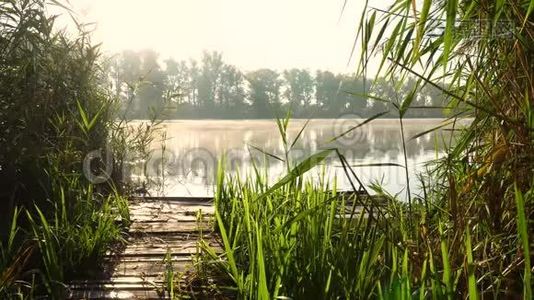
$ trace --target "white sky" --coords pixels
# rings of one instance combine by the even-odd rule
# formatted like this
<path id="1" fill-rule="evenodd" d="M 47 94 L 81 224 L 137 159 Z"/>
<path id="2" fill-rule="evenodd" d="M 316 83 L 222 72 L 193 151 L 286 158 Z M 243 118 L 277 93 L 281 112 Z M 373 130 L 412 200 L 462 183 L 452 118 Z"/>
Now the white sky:
<path id="1" fill-rule="evenodd" d="M 266 67 L 280 70 L 293 67 L 306 68 L 311 70 L 322 69 L 338 72 L 351 72 L 355 70 L 355 61 L 347 65 L 354 40 L 364 0 L 349 0 L 343 14 L 341 15 L 344 0 L 152 0 L 71 0 L 71 5 L 83 22 L 96 22 L 96 30 L 93 36 L 95 42 L 103 42 L 103 50 L 111 52 L 118 52 L 124 49 L 140 50 L 150 48 L 160 53 L 162 58 L 173 57 L 177 59 L 199 58 L 203 50 L 216 50 L 221 51 L 226 62 L 235 65 L 244 70 L 249 70 Z M 388 2 L 383 0 L 377 2 Z"/>

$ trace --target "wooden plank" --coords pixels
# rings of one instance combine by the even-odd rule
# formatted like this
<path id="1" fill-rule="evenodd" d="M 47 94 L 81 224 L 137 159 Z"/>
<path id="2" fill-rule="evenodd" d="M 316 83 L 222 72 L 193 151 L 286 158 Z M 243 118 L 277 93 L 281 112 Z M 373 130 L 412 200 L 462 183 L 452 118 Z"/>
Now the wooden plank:
<path id="1" fill-rule="evenodd" d="M 130 289 L 142 289 L 159 287 L 158 283 L 159 284 L 164 282 L 163 278 L 163 274 L 160 276 L 121 276 L 113 277 L 106 279 L 82 280 L 78 280 L 72 281 L 71 289 L 76 289 L 96 287 L 107 288 L 111 288 L 124 287 Z"/>
<path id="2" fill-rule="evenodd" d="M 178 256 L 189 256 L 195 254 L 200 253 L 201 250 L 195 246 L 186 247 L 186 246 L 175 247 L 167 249 L 162 247 L 160 248 L 134 248 L 126 249 L 122 255 L 123 256 L 139 256 L 137 257 L 146 256 L 161 256 L 163 261 L 163 257 L 170 251 L 171 255 Z M 216 253 L 221 253 L 222 248 L 218 247 L 213 247 Z"/>
<path id="3" fill-rule="evenodd" d="M 75 290 L 70 292 L 67 297 L 69 299 L 129 299 L 169 299 L 168 297 L 164 296 L 155 290 L 154 289 L 134 290 L 124 290 L 126 289 L 118 290 L 112 290 L 100 288 L 95 288 L 91 289 L 87 289 Z"/>
<path id="4" fill-rule="evenodd" d="M 205 240 L 216 240 L 216 236 L 213 231 L 202 232 L 198 232 L 177 232 L 170 234 L 150 234 L 130 235 L 127 240 L 128 244 L 137 243 L 170 243 L 182 241 L 193 240 L 200 240 L 201 238 Z"/>
<path id="5" fill-rule="evenodd" d="M 68 298 L 71 299 L 85 299 L 89 300 L 96 299 L 150 299 L 152 300 L 171 299 L 168 291 L 163 291 L 163 289 L 155 290 L 157 289 L 133 290 L 114 290 L 93 288 L 88 290 L 74 290 L 70 292 Z M 210 287 L 201 288 L 203 287 L 196 287 L 192 288 L 188 286 L 181 287 L 182 291 L 187 292 L 187 295 L 180 294 L 179 299 L 235 299 L 235 296 L 229 296 L 219 295 L 215 296 L 210 293 Z M 176 291 L 174 295 L 178 294 Z"/>
<path id="6" fill-rule="evenodd" d="M 184 207 L 182 208 L 208 209 L 214 206 L 213 205 L 212 203 L 204 202 L 172 202 L 164 201 L 166 202 L 160 201 L 162 202 L 140 202 L 132 203 L 129 205 L 133 208 L 141 207 L 146 208 L 151 208 L 156 209 L 164 207 L 171 208 L 177 208 Z"/>
<path id="7" fill-rule="evenodd" d="M 143 207 L 135 207 L 130 210 L 130 214 L 134 216 L 138 214 L 141 215 L 152 214 L 150 215 L 164 214 L 168 214 L 172 215 L 183 214 L 187 215 L 196 216 L 199 212 L 203 215 L 211 216 L 214 215 L 214 209 L 205 207 L 194 206 L 180 207 L 177 208 L 173 207 L 161 207 L 157 208 L 149 207 Z"/>
<path id="8" fill-rule="evenodd" d="M 70 290 L 96 289 L 119 290 L 148 290 L 157 288 L 161 287 L 164 282 L 163 278 L 157 279 L 150 277 L 144 278 L 140 276 L 125 276 L 123 277 L 113 277 L 107 280 L 95 280 L 83 282 L 72 282 L 70 286 Z"/>
<path id="9" fill-rule="evenodd" d="M 190 232 L 173 232 L 169 234 L 162 233 L 158 234 L 148 234 L 150 233 L 134 234 L 130 235 L 127 239 L 127 244 L 140 243 L 173 243 L 181 241 L 195 240 L 198 241 L 201 239 L 206 240 L 217 241 L 216 236 L 214 232 L 210 230 L 211 231 L 201 232 L 196 231 Z"/>
<path id="10" fill-rule="evenodd" d="M 195 215 L 191 215 L 176 213 L 171 214 L 169 213 L 160 213 L 156 215 L 152 214 L 144 214 L 138 213 L 140 214 L 135 214 L 131 216 L 130 221 L 134 222 L 144 223 L 149 222 L 196 222 L 199 218 Z M 202 219 L 207 220 L 206 214 L 203 214 Z"/>
<path id="11" fill-rule="evenodd" d="M 165 207 L 195 207 L 206 208 L 213 207 L 213 202 L 208 202 L 188 201 L 136 201 L 129 204 L 133 207 L 149 207 L 154 208 Z"/>
<path id="12" fill-rule="evenodd" d="M 162 274 L 167 271 L 171 270 L 176 273 L 182 273 L 195 267 L 192 264 L 190 258 L 186 261 L 175 261 L 170 264 L 161 260 L 156 262 L 152 261 L 129 262 L 125 261 L 121 261 L 118 265 L 114 267 L 113 271 L 113 277 L 126 276 L 157 276 Z"/>
<path id="13" fill-rule="evenodd" d="M 190 239 L 188 240 L 166 240 L 159 242 L 154 243 L 154 242 L 137 241 L 126 246 L 125 251 L 133 249 L 168 249 L 186 247 L 195 247 L 199 246 L 199 239 Z M 219 244 L 218 242 L 213 240 L 205 239 L 205 242 L 212 246 L 218 246 Z"/>
<path id="14" fill-rule="evenodd" d="M 200 231 L 211 232 L 213 228 L 208 224 L 204 222 L 196 223 L 198 222 L 153 222 L 149 223 L 132 223 L 130 227 L 130 232 L 137 233 L 141 232 L 150 233 L 177 233 L 198 232 Z"/>
<path id="15" fill-rule="evenodd" d="M 144 277 L 138 276 L 126 276 L 113 277 L 109 279 L 96 280 L 74 281 L 71 283 L 70 290 L 97 289 L 101 289 L 116 290 L 120 289 L 137 290 L 154 289 L 161 288 L 165 282 L 162 275 L 157 277 L 149 276 Z M 177 276 L 175 278 L 175 283 L 181 286 L 185 285 L 186 276 Z"/>
<path id="16" fill-rule="evenodd" d="M 134 202 L 139 201 L 146 202 L 159 202 L 163 201 L 170 202 L 213 202 L 214 198 L 212 197 L 155 197 L 149 196 L 147 197 L 130 197 L 130 201 Z"/>
<path id="17" fill-rule="evenodd" d="M 138 208 L 140 209 L 130 211 L 130 217 L 134 217 L 138 216 L 145 217 L 149 216 L 156 217 L 163 217 L 163 218 L 171 216 L 172 217 L 178 218 L 182 216 L 187 216 L 198 217 L 207 219 L 211 219 L 214 215 L 214 211 L 210 212 L 203 211 L 197 210 L 187 210 L 187 208 L 169 210 L 167 209 L 159 209 L 147 208 L 149 209 L 142 208 L 144 209 Z"/>
<path id="18" fill-rule="evenodd" d="M 170 299 L 169 293 L 166 289 L 160 288 L 146 288 L 148 289 L 140 288 L 126 289 L 122 288 L 105 286 L 106 287 L 87 287 L 86 289 L 74 290 L 70 291 L 67 298 L 74 299 Z M 187 292 L 187 295 L 180 294 L 180 299 L 188 298 L 197 299 L 234 299 L 236 297 L 219 295 L 215 296 L 210 293 L 210 287 L 202 287 L 196 286 L 192 287 L 181 283 L 180 288 L 182 292 Z M 179 293 L 176 291 L 175 295 Z"/>
<path id="19" fill-rule="evenodd" d="M 164 259 L 160 257 L 146 256 L 130 256 L 126 257 L 122 257 L 120 262 L 117 263 L 121 263 L 124 262 L 127 263 L 156 263 L 160 262 Z M 190 257 L 182 256 L 171 256 L 170 258 L 173 263 L 192 262 Z"/>

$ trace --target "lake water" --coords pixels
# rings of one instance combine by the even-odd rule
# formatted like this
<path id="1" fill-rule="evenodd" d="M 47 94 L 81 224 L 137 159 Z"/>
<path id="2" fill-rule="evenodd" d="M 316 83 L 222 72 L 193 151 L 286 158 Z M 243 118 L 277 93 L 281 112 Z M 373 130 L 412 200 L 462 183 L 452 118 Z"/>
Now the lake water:
<path id="1" fill-rule="evenodd" d="M 145 173 L 155 184 L 151 190 L 151 196 L 212 196 L 218 159 L 225 155 L 228 173 L 233 174 L 238 170 L 241 176 L 253 174 L 252 163 L 253 158 L 268 174 L 271 184 L 287 170 L 282 162 L 272 157 L 265 159 L 265 155 L 256 150 L 252 146 L 282 158 L 284 157 L 284 146 L 274 120 L 176 120 L 163 122 L 153 145 L 153 151 Z M 373 164 L 404 164 L 404 158 L 399 121 L 391 119 L 382 119 L 373 121 L 332 142 L 332 138 L 363 121 L 358 119 L 315 119 L 310 121 L 290 153 L 290 158 L 295 162 L 301 161 L 305 157 L 323 149 L 337 147 L 352 165 Z M 440 131 L 413 139 L 409 139 L 419 133 L 439 125 L 442 120 L 434 119 L 407 119 L 405 123 L 406 151 L 412 191 L 417 194 L 418 184 L 415 174 L 424 171 L 426 163 L 438 157 L 441 153 L 435 146 L 450 142 L 450 131 Z M 359 166 L 354 168 L 358 177 L 367 185 L 373 182 L 379 182 L 391 193 L 405 193 L 406 182 L 404 168 L 397 166 L 364 167 Z M 317 180 L 323 170 L 327 179 L 332 182 L 336 176 L 338 189 L 350 190 L 351 186 L 341 166 L 339 159 L 334 154 L 322 166 L 311 170 L 307 176 L 312 180 Z M 297 135 L 307 120 L 291 120 L 288 132 L 290 144 Z M 138 168 L 133 180 L 145 180 Z"/>

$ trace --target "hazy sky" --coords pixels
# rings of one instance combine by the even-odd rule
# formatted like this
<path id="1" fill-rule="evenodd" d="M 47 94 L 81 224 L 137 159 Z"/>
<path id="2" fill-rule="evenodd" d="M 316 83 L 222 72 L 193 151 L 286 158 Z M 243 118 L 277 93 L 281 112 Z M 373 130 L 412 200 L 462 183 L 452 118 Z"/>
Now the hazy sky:
<path id="1" fill-rule="evenodd" d="M 355 63 L 347 65 L 363 5 L 363 0 L 349 0 L 342 15 L 343 0 L 153 0 L 71 0 L 71 4 L 81 20 L 85 22 L 97 22 L 94 40 L 103 43 L 103 47 L 106 51 L 115 52 L 125 49 L 139 50 L 149 48 L 159 51 L 163 58 L 171 56 L 178 59 L 198 58 L 204 49 L 221 51 L 226 62 L 236 65 L 245 70 L 249 70 L 264 67 L 279 69 L 294 67 L 313 69 L 325 69 L 342 72 L 354 71 Z"/>

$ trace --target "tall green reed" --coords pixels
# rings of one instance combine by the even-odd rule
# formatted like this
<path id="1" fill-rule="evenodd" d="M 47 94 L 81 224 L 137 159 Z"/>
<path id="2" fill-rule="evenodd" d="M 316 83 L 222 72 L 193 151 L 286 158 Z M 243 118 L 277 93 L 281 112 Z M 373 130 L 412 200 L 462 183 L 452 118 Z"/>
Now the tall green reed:
<path id="1" fill-rule="evenodd" d="M 377 194 L 371 197 L 356 185 L 352 194 L 338 193 L 335 182 L 331 184 L 322 179 L 314 183 L 303 179 L 304 174 L 320 164 L 330 154 L 336 154 L 335 149 L 328 149 L 313 155 L 299 163 L 289 164 L 287 174 L 270 186 L 262 183 L 267 181 L 255 166 L 254 177 L 225 176 L 224 161 L 220 161 L 215 200 L 217 228 L 220 234 L 224 253 L 218 256 L 205 242 L 203 246 L 210 266 L 214 266 L 223 282 L 231 281 L 239 298 L 301 298 L 318 297 L 323 299 L 338 298 L 423 299 L 453 299 L 464 296 L 474 300 L 484 295 L 497 295 L 513 293 L 504 289 L 500 280 L 494 277 L 494 285 L 488 287 L 480 284 L 498 272 L 507 275 L 503 267 L 489 271 L 485 264 L 492 264 L 491 260 L 483 263 L 477 260 L 477 254 L 492 243 L 505 241 L 513 252 L 523 243 L 528 255 L 528 239 L 525 245 L 524 231 L 496 242 L 493 236 L 486 236 L 486 228 L 474 225 L 475 219 L 466 221 L 460 232 L 450 218 L 450 208 L 439 202 L 440 190 L 426 190 L 441 183 L 431 174 L 428 178 L 421 177 L 424 199 L 410 204 L 399 200 L 378 185 L 370 186 Z M 357 177 L 342 155 L 337 154 L 347 173 Z M 529 282 L 530 266 L 526 259 L 525 279 L 514 282 Z M 518 200 L 518 224 L 525 222 L 521 211 L 522 203 Z M 289 120 L 278 120 L 282 137 Z M 459 239 L 462 243 L 461 249 L 454 248 Z M 359 212 L 355 213 L 356 203 L 361 204 Z M 281 143 L 289 143 L 286 136 Z M 264 152 L 265 156 L 275 156 Z M 525 289 L 525 299 L 529 292 Z"/>
<path id="2" fill-rule="evenodd" d="M 446 144 L 444 157 L 435 163 L 430 175 L 423 183 L 425 187 L 422 197 L 427 206 L 424 211 L 424 231 L 414 226 L 408 231 L 410 239 L 419 243 L 415 250 L 420 253 L 441 253 L 442 279 L 449 297 L 464 295 L 471 297 L 518 297 L 529 298 L 530 275 L 521 271 L 530 259 L 523 258 L 523 250 L 529 251 L 516 233 L 533 231 L 532 225 L 521 226 L 522 214 L 527 221 L 532 215 L 532 200 L 525 201 L 522 213 L 516 196 L 515 185 L 521 194 L 530 194 L 532 190 L 532 100 L 532 49 L 530 41 L 533 34 L 532 19 L 533 1 L 507 1 L 487 2 L 465 1 L 392 1 L 386 11 L 366 5 L 358 31 L 358 40 L 361 44 L 362 52 L 359 69 L 363 74 L 373 58 L 379 62 L 378 77 L 383 75 L 400 82 L 417 78 L 416 91 L 428 85 L 438 89 L 449 99 L 444 108 L 451 115 L 439 126 L 414 137 L 448 126 L 457 131 L 456 140 Z M 471 118 L 470 123 L 462 129 L 458 129 L 458 118 Z M 408 104 L 403 106 L 408 109 L 418 109 Z M 396 99 L 384 99 L 394 104 Z"/>
<path id="3" fill-rule="evenodd" d="M 267 182 L 260 171 L 255 171 L 256 177 L 244 178 L 224 176 L 224 162 L 220 161 L 215 201 L 217 226 L 225 253 L 220 257 L 204 243 L 204 248 L 221 272 L 234 283 L 239 296 L 244 298 L 267 299 L 288 297 L 295 298 L 316 297 L 325 298 L 367 296 L 376 292 L 376 283 L 383 269 L 383 259 L 379 255 L 385 246 L 386 242 L 364 210 L 355 215 L 347 212 L 348 196 L 338 195 L 335 182 L 331 185 L 324 179 L 315 184 L 303 178 L 306 172 L 319 166 L 331 154 L 336 154 L 334 149 L 323 150 L 299 162 L 289 162 L 289 152 L 302 133 L 304 127 L 291 142 L 286 133 L 290 118 L 290 114 L 277 122 L 285 152 L 283 160 L 289 172 L 270 187 L 257 182 Z"/>

